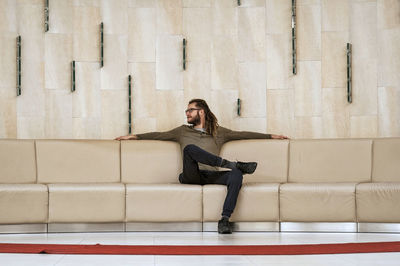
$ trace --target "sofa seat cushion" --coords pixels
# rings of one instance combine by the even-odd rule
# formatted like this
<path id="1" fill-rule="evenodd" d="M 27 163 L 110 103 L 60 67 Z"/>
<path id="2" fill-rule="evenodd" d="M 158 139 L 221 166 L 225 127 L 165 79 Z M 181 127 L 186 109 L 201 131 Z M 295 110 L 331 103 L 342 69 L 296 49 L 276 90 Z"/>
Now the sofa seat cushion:
<path id="1" fill-rule="evenodd" d="M 125 186 L 122 184 L 49 184 L 49 223 L 81 223 L 114 222 L 123 222 L 125 217 Z"/>
<path id="2" fill-rule="evenodd" d="M 15 224 L 38 223 L 46 223 L 48 214 L 48 190 L 46 185 L 38 184 L 0 184 L 0 224 Z"/>
<path id="3" fill-rule="evenodd" d="M 231 221 L 242 222 L 279 222 L 279 183 L 247 183 L 242 186 L 238 199 L 236 207 L 231 217 Z M 203 188 L 203 201 L 204 215 L 203 220 L 206 222 L 211 222 L 218 221 L 221 217 L 222 210 L 227 191 L 227 187 L 223 185 L 205 185 Z"/>
<path id="4" fill-rule="evenodd" d="M 355 195 L 355 189 L 356 183 L 289 183 L 287 184 L 282 184 L 280 188 L 280 218 L 282 222 L 356 222 Z"/>
<path id="5" fill-rule="evenodd" d="M 357 208 L 357 212 L 358 222 L 367 222 L 400 223 L 400 183 L 388 183 L 368 183 L 358 184 L 356 188 Z"/>
<path id="6" fill-rule="evenodd" d="M 198 185 L 172 184 L 126 184 L 126 222 L 202 222 L 202 187 Z"/>

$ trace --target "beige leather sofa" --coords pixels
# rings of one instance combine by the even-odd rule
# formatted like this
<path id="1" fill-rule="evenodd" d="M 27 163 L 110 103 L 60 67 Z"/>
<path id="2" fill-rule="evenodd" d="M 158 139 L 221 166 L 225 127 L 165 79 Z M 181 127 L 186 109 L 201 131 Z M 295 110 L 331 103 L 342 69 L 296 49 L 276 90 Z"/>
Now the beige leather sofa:
<path id="1" fill-rule="evenodd" d="M 157 141 L 69 140 L 16 140 L 2 139 L 0 143 L 0 232 L 65 232 L 88 231 L 216 231 L 227 187 L 219 185 L 180 185 L 177 178 L 182 169 L 181 150 L 177 143 Z M 400 232 L 400 138 L 379 139 L 272 140 L 247 140 L 227 142 L 221 150 L 221 156 L 233 160 L 258 161 L 259 165 L 254 175 L 246 175 L 235 212 L 232 217 L 237 231 L 327 231 L 350 232 Z"/>

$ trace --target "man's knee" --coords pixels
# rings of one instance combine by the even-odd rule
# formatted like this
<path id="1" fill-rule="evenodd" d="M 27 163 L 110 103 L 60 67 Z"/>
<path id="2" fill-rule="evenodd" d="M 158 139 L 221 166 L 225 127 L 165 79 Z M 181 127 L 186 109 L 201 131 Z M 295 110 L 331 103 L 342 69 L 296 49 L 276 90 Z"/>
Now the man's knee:
<path id="1" fill-rule="evenodd" d="M 190 152 L 194 150 L 196 150 L 199 148 L 195 145 L 193 144 L 189 144 L 185 146 L 183 150 L 184 153 L 186 153 Z"/>

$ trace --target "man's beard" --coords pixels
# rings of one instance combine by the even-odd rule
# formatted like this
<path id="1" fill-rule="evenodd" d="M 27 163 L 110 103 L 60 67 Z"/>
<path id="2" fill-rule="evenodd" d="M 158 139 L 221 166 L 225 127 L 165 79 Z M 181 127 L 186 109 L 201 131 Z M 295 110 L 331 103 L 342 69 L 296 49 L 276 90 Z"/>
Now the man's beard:
<path id="1" fill-rule="evenodd" d="M 192 121 L 190 123 L 188 120 L 188 123 L 194 126 L 198 126 L 196 125 L 200 124 L 200 117 L 198 113 L 197 112 L 196 116 L 192 117 Z"/>

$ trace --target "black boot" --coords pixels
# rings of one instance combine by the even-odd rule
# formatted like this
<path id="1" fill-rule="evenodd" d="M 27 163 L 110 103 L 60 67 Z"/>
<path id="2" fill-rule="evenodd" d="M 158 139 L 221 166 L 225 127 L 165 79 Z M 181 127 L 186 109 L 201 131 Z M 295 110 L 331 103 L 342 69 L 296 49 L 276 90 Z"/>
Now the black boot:
<path id="1" fill-rule="evenodd" d="M 251 174 L 255 171 L 257 166 L 257 162 L 243 162 L 237 161 L 236 164 L 237 169 L 238 169 L 244 174 Z"/>
<path id="2" fill-rule="evenodd" d="M 218 221 L 218 233 L 221 234 L 230 234 L 232 233 L 232 229 L 230 224 L 229 222 L 229 218 L 225 217 L 222 217 L 221 220 Z"/>

